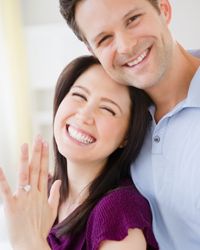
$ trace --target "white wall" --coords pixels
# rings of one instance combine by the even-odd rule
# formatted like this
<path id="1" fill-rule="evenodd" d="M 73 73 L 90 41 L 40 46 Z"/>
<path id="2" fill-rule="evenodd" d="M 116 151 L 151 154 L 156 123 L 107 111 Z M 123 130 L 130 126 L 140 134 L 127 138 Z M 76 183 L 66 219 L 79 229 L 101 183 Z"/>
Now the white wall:
<path id="1" fill-rule="evenodd" d="M 176 40 L 180 42 L 185 48 L 189 49 L 200 48 L 200 29 L 199 25 L 200 23 L 200 0 L 169 0 L 172 4 L 172 18 L 171 29 L 174 36 Z"/>

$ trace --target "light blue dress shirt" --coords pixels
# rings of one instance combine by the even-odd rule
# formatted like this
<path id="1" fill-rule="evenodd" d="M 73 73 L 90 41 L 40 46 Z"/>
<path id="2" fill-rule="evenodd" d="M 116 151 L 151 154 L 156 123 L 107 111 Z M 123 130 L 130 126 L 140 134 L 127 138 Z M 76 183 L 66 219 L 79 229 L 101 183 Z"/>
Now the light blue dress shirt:
<path id="1" fill-rule="evenodd" d="M 153 229 L 161 250 L 200 250 L 200 69 L 199 67 L 191 82 L 187 98 L 178 104 L 172 111 L 167 114 L 157 123 L 153 120 L 147 135 L 141 152 L 137 159 L 131 167 L 131 172 L 133 180 L 139 190 L 149 201 L 153 215 Z M 154 117 L 154 109 L 152 106 L 149 110 Z"/>

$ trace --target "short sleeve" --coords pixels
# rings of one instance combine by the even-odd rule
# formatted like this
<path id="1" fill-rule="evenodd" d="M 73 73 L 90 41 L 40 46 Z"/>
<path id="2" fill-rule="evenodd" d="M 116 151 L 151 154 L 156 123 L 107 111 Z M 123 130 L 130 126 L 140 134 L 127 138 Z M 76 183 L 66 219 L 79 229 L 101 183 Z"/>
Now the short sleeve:
<path id="1" fill-rule="evenodd" d="M 121 187 L 114 190 L 101 199 L 92 211 L 87 224 L 86 237 L 87 245 L 87 249 L 93 250 L 97 250 L 101 242 L 105 240 L 123 240 L 128 234 L 128 229 L 132 229 L 137 228 L 142 230 L 145 238 L 149 247 L 150 245 L 152 249 L 158 249 L 156 241 L 153 235 L 152 228 L 152 219 L 150 209 L 148 202 L 144 199 L 132 185 L 129 186 Z"/>

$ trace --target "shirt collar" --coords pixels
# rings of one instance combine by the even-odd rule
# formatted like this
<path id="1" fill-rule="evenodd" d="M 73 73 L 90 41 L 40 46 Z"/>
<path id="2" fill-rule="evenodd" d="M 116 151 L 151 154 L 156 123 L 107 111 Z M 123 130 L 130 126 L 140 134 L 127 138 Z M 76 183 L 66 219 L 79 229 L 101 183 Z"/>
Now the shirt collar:
<path id="1" fill-rule="evenodd" d="M 186 99 L 182 101 L 175 106 L 173 110 L 172 110 L 167 114 L 163 117 L 167 116 L 171 116 L 175 113 L 179 111 L 181 109 L 187 107 L 200 107 L 200 67 L 199 67 L 193 77 L 191 81 Z M 149 111 L 153 119 L 155 112 L 155 107 L 156 106 L 152 105 L 149 107 Z"/>
<path id="2" fill-rule="evenodd" d="M 184 103 L 184 107 L 200 107 L 200 67 L 199 67 L 196 72 L 192 79 L 189 87 L 188 94 L 186 98 Z"/>

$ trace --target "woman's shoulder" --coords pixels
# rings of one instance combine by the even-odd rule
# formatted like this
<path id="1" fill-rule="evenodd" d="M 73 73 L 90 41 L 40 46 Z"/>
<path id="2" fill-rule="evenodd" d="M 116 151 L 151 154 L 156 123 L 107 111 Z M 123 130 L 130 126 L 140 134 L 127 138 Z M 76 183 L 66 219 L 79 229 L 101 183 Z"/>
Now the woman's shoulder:
<path id="1" fill-rule="evenodd" d="M 118 187 L 114 189 L 109 191 L 106 195 L 101 198 L 93 210 L 94 214 L 96 211 L 103 210 L 112 210 L 113 207 L 116 211 L 126 210 L 124 211 L 128 212 L 126 211 L 130 209 L 132 210 L 130 212 L 135 214 L 136 212 L 141 211 L 150 211 L 149 203 L 148 202 L 139 192 L 136 188 L 132 181 L 128 179 L 124 180 L 123 180 L 122 184 Z"/>
<path id="2" fill-rule="evenodd" d="M 88 241 L 91 245 L 89 249 L 96 249 L 91 246 L 97 245 L 103 240 L 107 239 L 112 240 L 121 240 L 125 238 L 128 234 L 128 229 L 133 228 L 142 229 L 148 244 L 152 245 L 156 244 L 152 231 L 152 220 L 150 208 L 148 202 L 138 191 L 131 181 L 125 180 L 120 186 L 108 192 L 105 196 L 101 198 L 92 211 L 89 217 L 87 225 L 87 235 Z"/>

